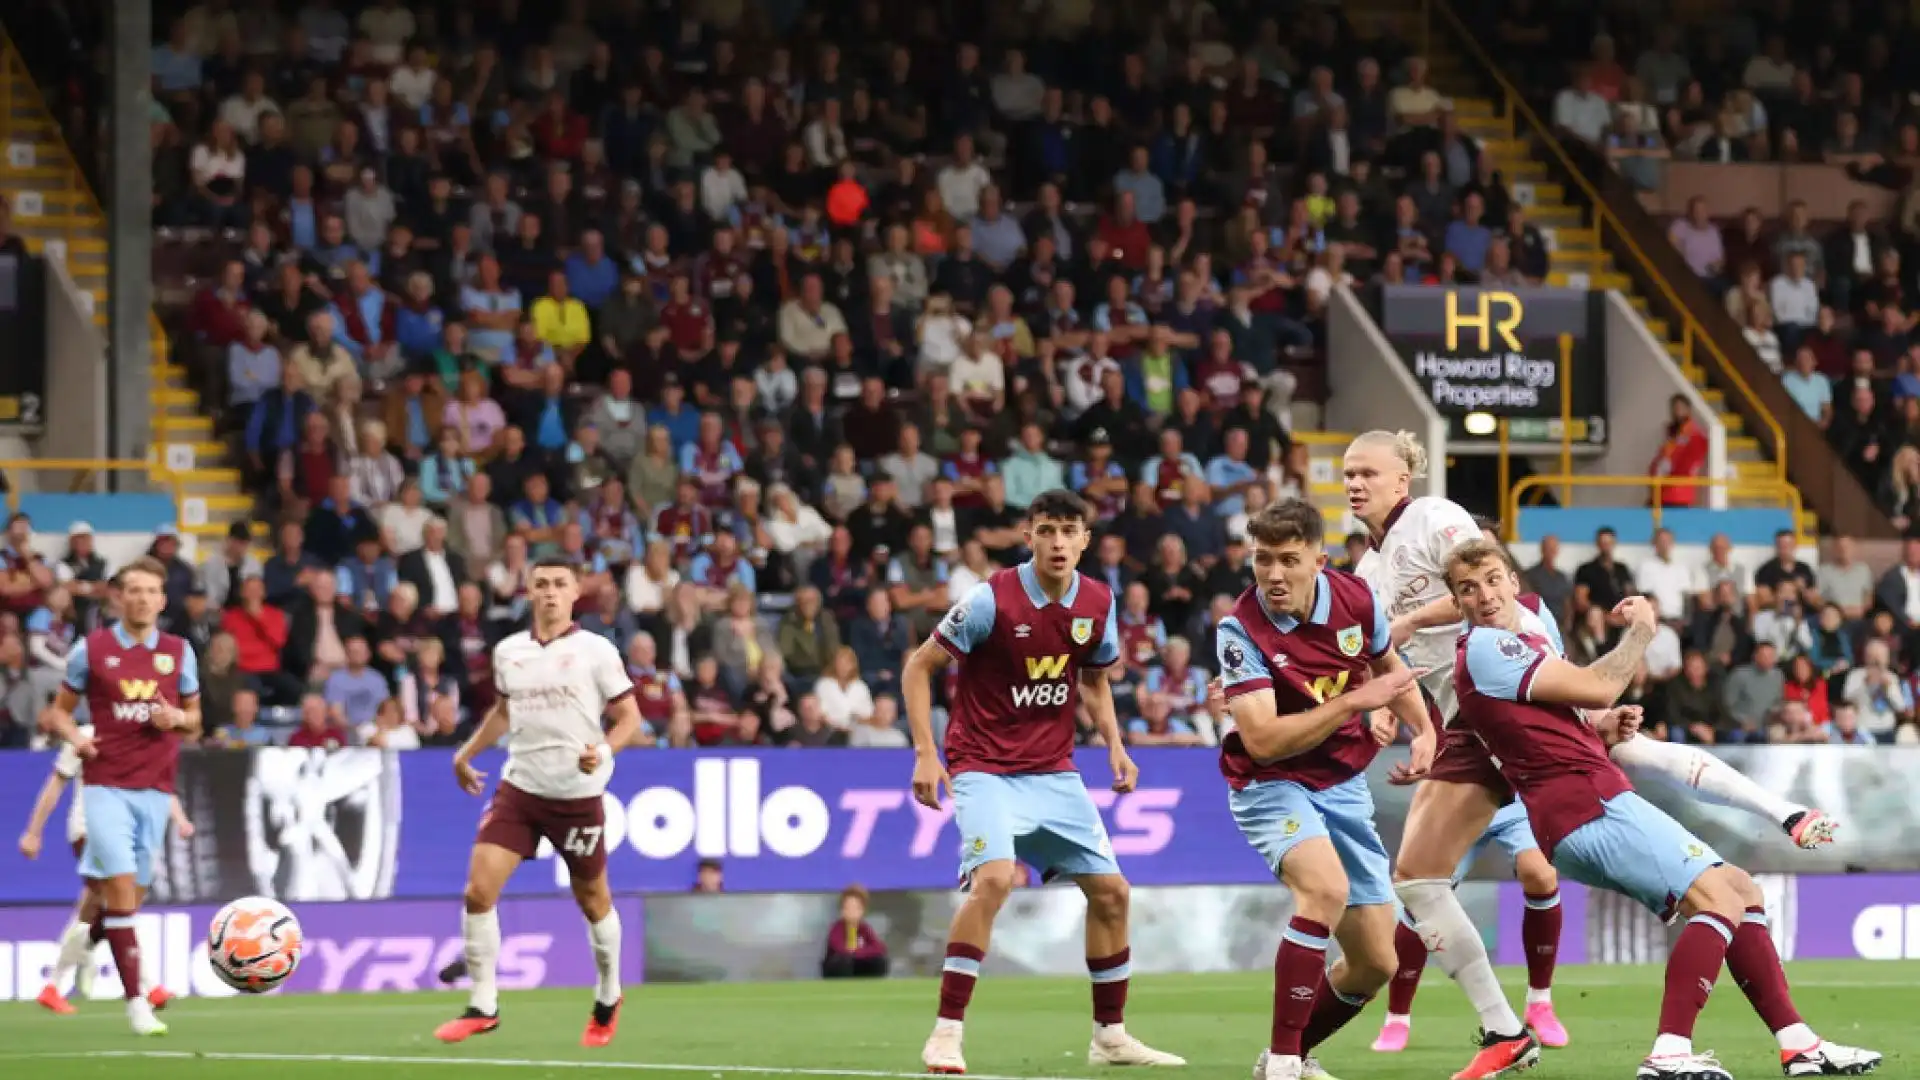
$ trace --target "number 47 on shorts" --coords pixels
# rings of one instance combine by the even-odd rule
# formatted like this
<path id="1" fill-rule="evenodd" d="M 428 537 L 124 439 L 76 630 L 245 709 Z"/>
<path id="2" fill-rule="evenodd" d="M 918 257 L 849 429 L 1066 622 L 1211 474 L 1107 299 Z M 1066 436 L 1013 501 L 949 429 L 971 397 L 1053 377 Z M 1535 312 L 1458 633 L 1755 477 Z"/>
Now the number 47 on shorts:
<path id="1" fill-rule="evenodd" d="M 595 854 L 600 845 L 603 833 L 603 826 L 571 827 L 565 836 L 562 846 L 566 853 L 580 857 L 589 857 Z"/>

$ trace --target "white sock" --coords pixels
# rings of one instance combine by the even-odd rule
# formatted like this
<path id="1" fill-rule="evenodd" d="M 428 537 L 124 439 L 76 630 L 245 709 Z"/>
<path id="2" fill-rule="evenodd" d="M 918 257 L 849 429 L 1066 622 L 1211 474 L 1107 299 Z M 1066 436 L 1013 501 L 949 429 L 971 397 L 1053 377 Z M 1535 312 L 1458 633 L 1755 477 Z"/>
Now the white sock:
<path id="1" fill-rule="evenodd" d="M 618 1003 L 622 996 L 620 965 L 622 926 L 617 910 L 609 909 L 607 915 L 598 922 L 589 923 L 588 932 L 598 975 L 598 981 L 595 998 L 598 1004 L 610 1006 Z"/>
<path id="2" fill-rule="evenodd" d="M 1538 1004 L 1551 1004 L 1551 989 L 1537 989 L 1529 988 L 1526 993 L 1526 1004 L 1530 1006 Z"/>
<path id="3" fill-rule="evenodd" d="M 1425 879 L 1397 883 L 1394 888 L 1402 905 L 1414 919 L 1418 931 L 1428 943 L 1432 962 L 1437 963 L 1461 988 L 1480 1017 L 1482 1029 L 1492 1034 L 1513 1035 L 1523 1031 L 1523 1026 L 1509 1004 L 1493 970 L 1480 935 L 1461 906 L 1449 879 Z"/>
<path id="4" fill-rule="evenodd" d="M 66 985 L 68 975 L 77 975 L 79 967 L 90 962 L 94 947 L 89 925 L 74 921 L 63 933 L 55 964 L 48 983 L 57 990 Z M 79 980 L 76 976 L 74 988 L 79 989 Z"/>
<path id="5" fill-rule="evenodd" d="M 1809 1026 L 1803 1022 L 1790 1025 L 1775 1033 L 1781 1050 L 1795 1052 L 1808 1050 L 1816 1046 L 1821 1040 Z"/>
<path id="6" fill-rule="evenodd" d="M 470 1006 L 490 1016 L 497 1015 L 498 1007 L 495 967 L 501 943 L 501 934 L 496 910 L 483 913 L 464 913 L 462 923 L 464 954 L 471 981 Z"/>
<path id="7" fill-rule="evenodd" d="M 1653 1057 L 1665 1057 L 1691 1055 L 1692 1051 L 1691 1038 L 1663 1033 L 1657 1036 L 1650 1054 Z"/>
<path id="8" fill-rule="evenodd" d="M 1387 1012 L 1385 1023 L 1389 1025 L 1394 1024 L 1398 1024 L 1410 1027 L 1411 1022 L 1411 1018 L 1410 1014 L 1398 1014 Z"/>
<path id="9" fill-rule="evenodd" d="M 1703 802 L 1749 812 L 1781 827 L 1789 817 L 1808 808 L 1771 793 L 1711 753 L 1696 747 L 1636 736 L 1617 745 L 1611 752 L 1612 760 L 1640 777 L 1653 777 L 1665 785 L 1685 792 Z"/>
<path id="10" fill-rule="evenodd" d="M 952 1033 L 957 1034 L 963 1030 L 963 1021 L 955 1019 L 943 1018 L 937 1018 L 934 1030 L 936 1034 Z"/>

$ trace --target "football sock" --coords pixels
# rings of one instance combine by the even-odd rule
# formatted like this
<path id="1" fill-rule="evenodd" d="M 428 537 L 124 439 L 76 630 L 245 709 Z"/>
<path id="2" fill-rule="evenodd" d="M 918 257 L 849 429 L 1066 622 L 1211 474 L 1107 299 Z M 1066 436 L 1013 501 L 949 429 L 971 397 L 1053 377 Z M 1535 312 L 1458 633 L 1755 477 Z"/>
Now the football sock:
<path id="1" fill-rule="evenodd" d="M 598 980 L 595 998 L 597 1003 L 610 1006 L 619 1002 L 622 995 L 620 968 L 622 925 L 617 910 L 610 909 L 600 921 L 589 923 L 588 932 L 598 976 Z"/>
<path id="2" fill-rule="evenodd" d="M 1676 941 L 1667 963 L 1664 992 L 1660 1012 L 1658 1034 L 1670 1048 L 1663 1050 L 1657 1041 L 1654 1053 L 1660 1055 L 1691 1052 L 1691 1039 L 1698 1016 L 1707 1003 L 1713 986 L 1718 978 L 1734 934 L 1733 926 L 1718 914 L 1704 912 L 1690 918 Z M 1686 1047 L 1677 1049 L 1673 1040 L 1685 1040 Z"/>
<path id="3" fill-rule="evenodd" d="M 1371 998 L 1346 994 L 1333 986 L 1323 973 L 1306 1027 L 1302 1034 L 1302 1050 L 1309 1053 L 1362 1012 Z"/>
<path id="4" fill-rule="evenodd" d="M 1749 907 L 1734 935 L 1725 957 L 1727 969 L 1769 1031 L 1781 1036 L 1781 1048 L 1795 1050 L 1806 1049 L 1818 1041 L 1808 1029 L 1803 1036 L 1792 1028 L 1805 1028 L 1794 1002 L 1775 947 L 1770 935 L 1767 916 L 1763 908 Z M 1794 1036 L 1790 1044 L 1787 1037 Z"/>
<path id="5" fill-rule="evenodd" d="M 1429 953 L 1424 941 L 1403 910 L 1395 932 L 1395 944 L 1398 966 L 1388 988 L 1388 1016 L 1390 1020 L 1408 1018 L 1422 975 L 1429 958 Z"/>
<path id="6" fill-rule="evenodd" d="M 108 944 L 121 979 L 124 995 L 128 999 L 139 997 L 142 991 L 140 951 L 134 928 L 134 917 L 132 912 L 105 912 L 100 923 L 101 931 Z"/>
<path id="7" fill-rule="evenodd" d="M 55 964 L 49 978 L 49 984 L 58 989 L 66 985 L 68 977 L 76 974 L 82 964 L 90 962 L 95 943 L 91 935 L 92 925 L 76 921 L 70 924 L 62 937 Z M 76 977 L 74 989 L 78 990 L 78 981 Z"/>
<path id="8" fill-rule="evenodd" d="M 1637 736 L 1615 746 L 1610 755 L 1616 763 L 1642 776 L 1654 777 L 1667 786 L 1685 791 L 1701 801 L 1752 813 L 1778 825 L 1807 808 L 1770 792 L 1711 753 L 1691 746 Z"/>
<path id="9" fill-rule="evenodd" d="M 1557 950 L 1562 928 L 1563 916 L 1559 895 L 1556 889 L 1552 894 L 1542 896 L 1526 895 L 1521 932 L 1528 972 L 1528 1003 L 1546 1000 L 1551 987 L 1557 960 Z"/>
<path id="10" fill-rule="evenodd" d="M 1091 987 L 1094 1024 L 1102 1026 L 1123 1024 L 1130 977 L 1130 947 L 1106 958 L 1086 958 Z"/>
<path id="11" fill-rule="evenodd" d="M 498 1007 L 495 963 L 502 943 L 497 912 L 490 910 L 482 913 L 464 913 L 462 923 L 465 956 L 471 980 L 470 1006 L 489 1016 L 497 1015 Z"/>
<path id="12" fill-rule="evenodd" d="M 984 950 L 971 945 L 956 942 L 948 944 L 942 971 L 940 987 L 938 1017 L 941 1022 L 962 1023 L 984 959 Z"/>
<path id="13" fill-rule="evenodd" d="M 1423 879 L 1397 883 L 1394 889 L 1407 913 L 1412 916 L 1435 961 L 1459 985 L 1478 1014 L 1484 1032 L 1511 1037 L 1523 1032 L 1523 1025 L 1510 1006 L 1494 972 L 1479 933 L 1459 903 L 1450 879 Z"/>
<path id="14" fill-rule="evenodd" d="M 1270 1042 L 1269 1050 L 1272 1055 L 1295 1057 L 1303 1055 L 1302 1038 L 1323 983 L 1330 932 L 1326 924 L 1294 915 L 1284 931 L 1275 956 Z"/>

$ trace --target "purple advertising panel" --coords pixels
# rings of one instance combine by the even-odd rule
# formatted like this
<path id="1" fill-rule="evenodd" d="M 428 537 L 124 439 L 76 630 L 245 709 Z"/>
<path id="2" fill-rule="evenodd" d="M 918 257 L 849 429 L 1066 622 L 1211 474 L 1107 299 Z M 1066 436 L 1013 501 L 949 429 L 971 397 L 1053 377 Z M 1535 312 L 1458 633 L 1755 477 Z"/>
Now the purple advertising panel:
<path id="1" fill-rule="evenodd" d="M 303 904 L 294 909 L 305 933 L 305 949 L 298 969 L 276 993 L 390 992 L 441 989 L 437 972 L 462 955 L 460 903 L 456 901 L 376 901 Z M 502 938 L 497 975 L 502 989 L 593 986 L 598 979 L 584 921 L 571 898 L 508 898 L 498 906 Z M 195 907 L 147 910 L 136 916 L 143 961 L 153 979 L 178 994 L 227 997 L 236 994 L 215 977 L 207 961 L 205 933 L 217 908 Z M 8 907 L 0 918 L 0 1002 L 33 999 L 44 985 L 73 909 L 62 907 Z M 627 944 L 622 955 L 623 981 L 640 982 L 644 973 L 642 909 L 637 898 L 615 899 Z M 105 947 L 93 955 L 98 973 L 91 996 L 96 1000 L 122 997 L 118 977 Z"/>
<path id="2" fill-rule="evenodd" d="M 854 881 L 876 890 L 953 888 L 962 843 L 949 806 L 929 811 L 910 798 L 911 751 L 811 749 L 695 752 L 640 750 L 621 755 L 605 801 L 610 882 L 616 892 L 681 892 L 691 887 L 702 860 L 718 860 L 729 891 L 836 891 Z M 196 905 L 252 893 L 299 901 L 456 897 L 462 892 L 470 845 L 486 802 L 461 793 L 453 781 L 449 750 L 316 752 L 276 748 L 247 752 L 205 752 L 182 755 L 181 800 L 197 831 L 191 838 L 171 837 L 159 866 L 154 895 L 167 903 Z M 1139 884 L 1260 884 L 1273 879 L 1235 827 L 1214 750 L 1148 749 L 1134 753 L 1142 774 L 1137 791 L 1114 794 L 1106 753 L 1086 750 L 1076 757 L 1123 868 Z M 42 858 L 27 862 L 10 845 L 0 848 L 0 903 L 67 903 L 76 894 L 72 858 L 62 843 L 64 811 L 49 828 Z M 0 823 L 25 819 L 52 758 L 43 754 L 0 754 Z M 565 894 L 564 866 L 543 846 L 540 856 L 512 878 L 510 894 Z M 497 780 L 504 757 L 483 755 L 477 767 Z"/>
<path id="3" fill-rule="evenodd" d="M 1865 873 L 1840 875 L 1757 875 L 1755 879 L 1765 896 L 1775 943 L 1785 959 L 1848 959 L 1887 960 L 1920 959 L 1920 873 Z M 1620 896 L 1591 889 L 1563 878 L 1560 891 L 1563 925 L 1558 954 L 1559 963 L 1637 963 L 1664 961 L 1669 933 L 1650 912 Z M 1526 906 L 1520 885 L 1505 881 L 1499 885 L 1496 963 L 1525 964 L 1527 954 L 1521 935 Z"/>

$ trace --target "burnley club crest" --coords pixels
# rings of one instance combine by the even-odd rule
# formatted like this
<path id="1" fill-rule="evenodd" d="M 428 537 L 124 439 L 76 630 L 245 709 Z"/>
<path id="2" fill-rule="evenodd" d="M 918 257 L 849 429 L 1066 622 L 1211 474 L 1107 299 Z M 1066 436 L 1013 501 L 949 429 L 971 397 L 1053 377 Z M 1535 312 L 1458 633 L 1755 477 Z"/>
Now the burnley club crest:
<path id="1" fill-rule="evenodd" d="M 173 657 L 165 654 L 155 655 L 153 662 L 154 669 L 157 674 L 164 676 L 171 674 L 175 666 Z"/>
<path id="2" fill-rule="evenodd" d="M 1363 643 L 1363 635 L 1360 626 L 1350 626 L 1340 630 L 1337 635 L 1337 645 L 1342 654 L 1349 657 L 1357 656 L 1361 650 Z"/>
<path id="3" fill-rule="evenodd" d="M 1070 628 L 1071 639 L 1075 645 L 1085 645 L 1090 641 L 1093 629 L 1093 619 L 1088 617 L 1074 618 Z"/>

